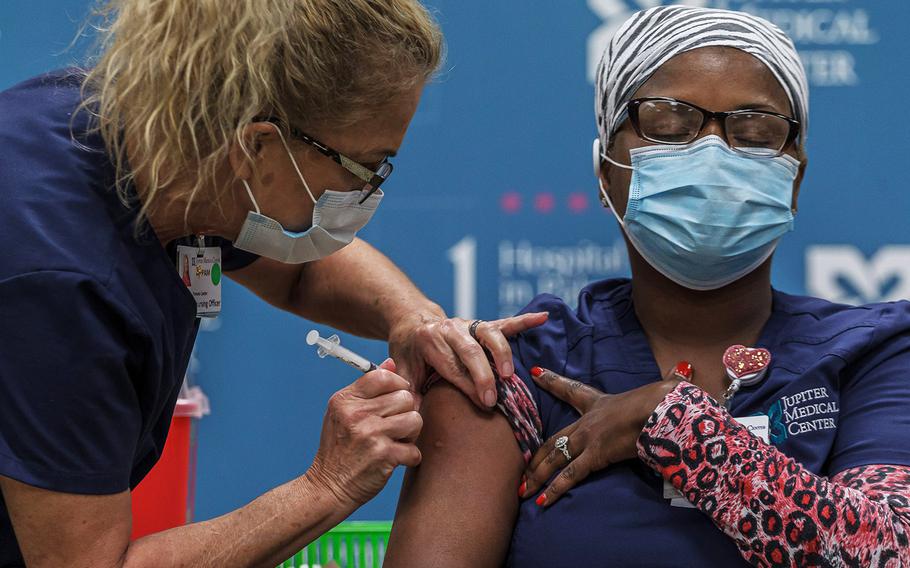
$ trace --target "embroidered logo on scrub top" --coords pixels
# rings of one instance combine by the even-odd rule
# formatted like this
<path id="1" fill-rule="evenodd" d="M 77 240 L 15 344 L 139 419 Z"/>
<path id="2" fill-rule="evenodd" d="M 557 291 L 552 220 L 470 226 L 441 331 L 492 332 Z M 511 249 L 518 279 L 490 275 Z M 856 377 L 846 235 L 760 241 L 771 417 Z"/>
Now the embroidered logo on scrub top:
<path id="1" fill-rule="evenodd" d="M 837 429 L 836 418 L 839 411 L 838 401 L 832 400 L 826 387 L 818 387 L 801 391 L 792 395 L 783 397 L 772 405 L 768 412 L 771 442 L 776 445 L 781 443 L 790 436 L 797 436 L 810 432 Z"/>

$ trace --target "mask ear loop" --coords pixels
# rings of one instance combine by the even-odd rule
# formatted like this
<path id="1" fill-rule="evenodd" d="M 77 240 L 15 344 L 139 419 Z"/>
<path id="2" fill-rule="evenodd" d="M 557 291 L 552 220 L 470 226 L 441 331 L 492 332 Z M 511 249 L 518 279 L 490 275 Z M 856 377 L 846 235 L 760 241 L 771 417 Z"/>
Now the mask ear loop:
<path id="1" fill-rule="evenodd" d="M 625 225 L 623 219 L 620 218 L 608 194 L 603 185 L 600 169 L 602 159 L 618 167 L 634 171 L 633 167 L 621 164 L 614 161 L 601 151 L 602 146 L 599 138 L 594 140 L 592 149 L 594 173 L 598 180 L 601 204 L 610 210 L 624 231 Z"/>
<path id="2" fill-rule="evenodd" d="M 622 228 L 625 231 L 625 224 L 623 220 L 619 216 L 608 195 L 608 194 L 603 186 L 603 182 L 602 179 L 598 179 L 601 197 L 600 198 L 602 205 L 610 210 Z"/>
<path id="3" fill-rule="evenodd" d="M 305 179 L 295 160 L 287 142 L 280 129 L 277 125 L 270 123 L 275 129 L 288 155 L 295 170 L 303 184 L 314 205 L 318 202 L 317 201 L 310 189 L 308 184 Z"/>
<path id="4" fill-rule="evenodd" d="M 599 139 L 596 139 L 594 145 L 594 154 L 595 172 L 597 176 L 600 194 L 600 200 L 603 206 L 609 209 L 619 224 L 622 230 L 626 235 L 629 241 L 642 257 L 648 259 L 641 252 L 635 239 L 630 237 L 624 221 L 619 215 L 603 185 L 603 180 L 600 174 L 600 159 L 604 159 L 615 166 L 635 171 L 633 167 L 623 165 L 614 161 L 600 151 L 601 147 Z"/>
<path id="5" fill-rule="evenodd" d="M 611 164 L 623 169 L 634 171 L 635 168 L 630 165 L 625 165 L 615 161 L 602 151 L 602 145 L 600 139 L 596 138 L 593 143 L 592 149 L 593 167 L 595 176 L 600 177 L 600 172 L 601 160 L 605 160 Z"/>
<path id="6" fill-rule="evenodd" d="M 601 158 L 613 165 L 617 167 L 631 171 L 635 171 L 635 168 L 629 165 L 625 165 L 618 162 L 614 160 L 605 154 L 601 154 Z"/>
<path id="7" fill-rule="evenodd" d="M 253 196 L 250 186 L 246 180 L 241 178 L 241 180 L 254 206 L 255 210 L 257 214 L 261 214 L 258 204 Z"/>

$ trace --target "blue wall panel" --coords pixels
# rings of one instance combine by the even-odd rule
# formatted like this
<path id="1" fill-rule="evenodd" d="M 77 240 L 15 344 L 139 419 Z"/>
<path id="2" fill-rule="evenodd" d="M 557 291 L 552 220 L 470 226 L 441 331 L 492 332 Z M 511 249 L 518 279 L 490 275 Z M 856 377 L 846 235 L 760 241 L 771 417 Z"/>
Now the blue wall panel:
<path id="1" fill-rule="evenodd" d="M 437 0 L 432 3 L 448 39 L 448 61 L 439 79 L 430 85 L 402 149 L 382 207 L 363 236 L 385 252 L 450 313 L 488 318 L 512 313 L 538 292 L 551 291 L 569 298 L 588 280 L 628 273 L 625 250 L 613 217 L 598 206 L 589 148 L 595 133 L 590 70 L 605 38 L 632 10 L 660 3 L 653 0 L 598 0 L 559 2 L 537 0 L 486 2 Z M 795 37 L 812 79 L 810 163 L 801 196 L 795 232 L 785 238 L 776 257 L 774 276 L 777 287 L 793 293 L 811 293 L 854 303 L 910 297 L 910 194 L 905 180 L 910 131 L 904 96 L 910 86 L 910 50 L 904 29 L 910 17 L 910 4 L 896 0 L 780 0 L 687 2 L 744 9 L 772 18 Z M 224 288 L 224 314 L 200 335 L 192 374 L 211 399 L 213 413 L 199 423 L 197 518 L 208 518 L 225 512 L 304 471 L 314 456 L 327 397 L 355 378 L 355 373 L 335 362 L 319 360 L 302 339 L 313 325 L 267 307 L 230 281 Z M 0 1 L 0 88 L 79 58 L 86 41 L 66 50 L 88 10 L 86 0 Z M 380 496 L 355 514 L 354 519 L 380 519 L 392 517 L 401 473 Z M 385 356 L 384 344 L 344 336 L 344 343 L 378 361 Z"/>

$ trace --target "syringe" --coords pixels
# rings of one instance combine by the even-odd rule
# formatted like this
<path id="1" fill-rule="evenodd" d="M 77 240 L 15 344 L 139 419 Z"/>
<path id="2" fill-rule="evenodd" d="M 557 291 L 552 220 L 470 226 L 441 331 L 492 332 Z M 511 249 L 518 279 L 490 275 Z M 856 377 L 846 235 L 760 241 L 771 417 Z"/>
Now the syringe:
<path id="1" fill-rule="evenodd" d="M 340 339 L 338 335 L 333 335 L 328 338 L 320 337 L 318 330 L 311 330 L 306 337 L 306 341 L 308 345 L 317 345 L 317 355 L 321 358 L 330 355 L 342 361 L 364 373 L 377 369 L 378 367 L 367 359 L 340 345 Z"/>

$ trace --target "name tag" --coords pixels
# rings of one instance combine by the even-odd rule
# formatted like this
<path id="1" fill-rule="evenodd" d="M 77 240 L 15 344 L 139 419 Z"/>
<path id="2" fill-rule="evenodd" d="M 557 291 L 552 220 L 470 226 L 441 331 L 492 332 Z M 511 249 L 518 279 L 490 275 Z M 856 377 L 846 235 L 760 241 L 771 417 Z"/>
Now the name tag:
<path id="1" fill-rule="evenodd" d="M 191 292 L 197 303 L 196 317 L 217 317 L 221 310 L 221 247 L 196 247 L 178 245 L 177 250 L 177 262 L 178 272 L 184 283 Z"/>
<path id="2" fill-rule="evenodd" d="M 752 416 L 735 418 L 735 420 L 744 426 L 754 435 L 758 437 L 767 444 L 769 443 L 769 417 L 766 415 L 760 415 L 758 416 Z"/>
<path id="3" fill-rule="evenodd" d="M 733 418 L 738 422 L 744 426 L 754 435 L 758 437 L 766 443 L 769 443 L 769 418 L 765 415 L 740 417 Z M 671 506 L 686 508 L 696 508 L 683 495 L 683 494 L 671 485 L 668 481 L 664 480 L 663 489 L 663 498 L 670 499 Z"/>

